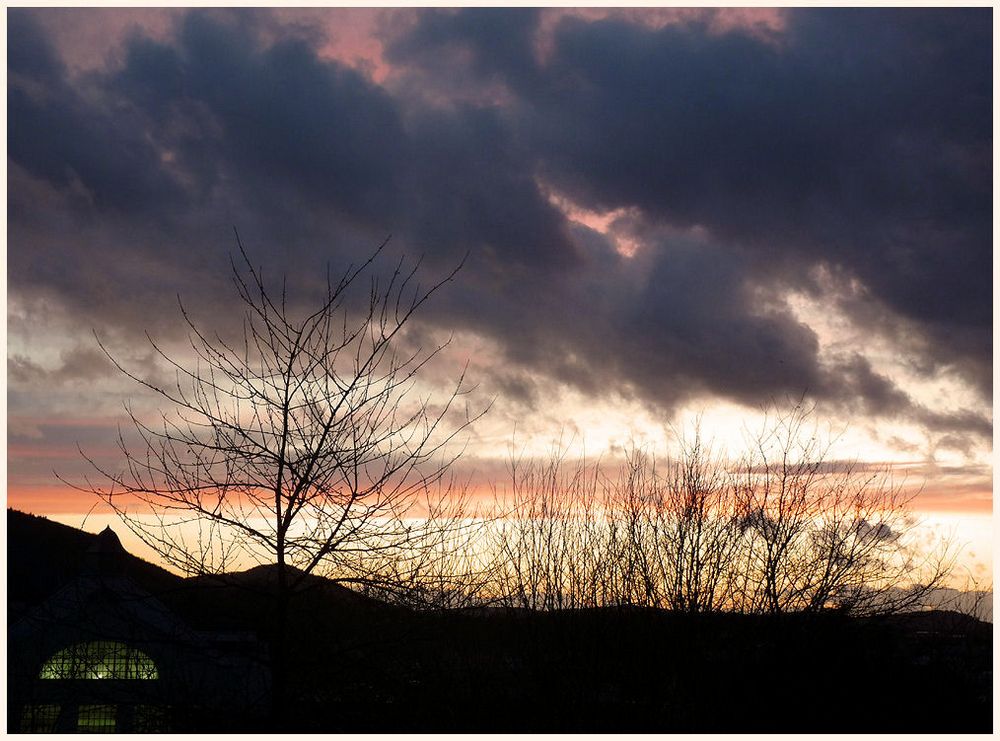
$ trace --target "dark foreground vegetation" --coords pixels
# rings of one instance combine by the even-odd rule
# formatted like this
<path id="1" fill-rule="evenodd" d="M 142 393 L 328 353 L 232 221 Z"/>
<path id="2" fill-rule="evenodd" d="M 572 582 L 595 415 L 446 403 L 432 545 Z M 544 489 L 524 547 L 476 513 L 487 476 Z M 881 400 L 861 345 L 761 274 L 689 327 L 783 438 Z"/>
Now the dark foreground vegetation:
<path id="1" fill-rule="evenodd" d="M 281 718 L 268 720 L 266 697 L 260 714 L 215 712 L 194 706 L 171 708 L 170 730 L 185 731 L 274 730 L 328 732 L 637 732 L 641 731 L 734 732 L 990 732 L 992 720 L 992 626 L 956 612 L 930 611 L 864 618 L 833 611 L 780 615 L 692 614 L 658 609 L 617 607 L 542 611 L 492 609 L 416 611 L 370 599 L 320 577 L 309 577 L 289 605 L 287 632 L 289 684 Z M 269 566 L 230 576 L 183 579 L 127 555 L 121 572 L 196 630 L 240 631 L 259 636 L 261 645 L 270 645 L 275 570 Z M 8 510 L 8 620 L 11 627 L 75 577 L 98 536 Z M 17 678 L 7 678 L 16 692 Z"/>

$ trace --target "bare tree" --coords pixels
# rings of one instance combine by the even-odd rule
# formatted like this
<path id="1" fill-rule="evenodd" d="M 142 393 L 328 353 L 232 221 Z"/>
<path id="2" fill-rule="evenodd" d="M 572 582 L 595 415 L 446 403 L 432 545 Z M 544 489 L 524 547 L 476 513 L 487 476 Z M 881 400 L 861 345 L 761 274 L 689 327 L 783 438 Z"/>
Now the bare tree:
<path id="1" fill-rule="evenodd" d="M 403 352 L 398 341 L 413 316 L 459 269 L 425 289 L 417 283 L 416 270 L 399 261 L 386 280 L 375 275 L 375 263 L 385 244 L 334 282 L 328 277 L 325 295 L 313 311 L 295 312 L 284 288 L 275 296 L 237 238 L 239 257 L 232 261 L 233 279 L 243 313 L 242 332 L 234 341 L 203 329 L 180 304 L 189 336 L 190 356 L 169 353 L 149 337 L 152 348 L 175 377 L 170 385 L 155 383 L 126 368 L 100 344 L 117 368 L 167 405 L 151 423 L 126 405 L 131 423 L 129 435 L 119 432 L 120 469 L 112 469 L 89 459 L 100 478 L 82 487 L 103 499 L 139 537 L 169 563 L 187 574 L 221 573 L 236 564 L 274 564 L 274 625 L 271 644 L 275 720 L 283 713 L 287 688 L 285 637 L 290 599 L 310 573 L 319 572 L 342 582 L 389 586 L 400 575 L 399 562 L 423 559 L 444 541 L 443 530 L 462 521 L 463 497 L 452 498 L 445 474 L 458 454 L 448 444 L 479 415 L 455 407 L 464 392 L 464 370 L 443 402 L 419 395 L 414 382 L 444 345 Z M 367 299 L 350 303 L 367 280 Z"/>
<path id="2" fill-rule="evenodd" d="M 733 600 L 735 609 L 748 612 L 818 611 L 832 607 L 858 614 L 900 611 L 920 604 L 923 597 L 946 581 L 955 560 L 950 542 L 928 550 L 916 546 L 917 525 L 909 509 L 916 492 L 908 492 L 902 482 L 894 481 L 891 468 L 867 467 L 851 461 L 836 461 L 829 458 L 832 440 L 818 429 L 812 409 L 799 403 L 784 411 L 770 410 L 760 431 L 750 437 L 747 454 L 733 469 L 736 493 L 734 515 L 740 535 L 733 553 Z"/>
<path id="3" fill-rule="evenodd" d="M 664 475 L 655 474 L 655 464 L 649 463 L 657 483 L 653 488 L 652 510 L 648 515 L 652 538 L 645 561 L 655 568 L 649 584 L 654 585 L 655 604 L 686 612 L 716 611 L 727 602 L 729 581 L 726 577 L 738 544 L 733 511 L 735 489 L 722 459 L 715 456 L 697 424 L 690 439 L 679 436 L 680 452 L 676 458 L 667 461 Z"/>
<path id="4" fill-rule="evenodd" d="M 679 454 L 660 463 L 645 450 L 630 449 L 617 471 L 605 473 L 601 465 L 569 464 L 557 450 L 548 460 L 511 460 L 509 510 L 492 531 L 493 584 L 481 592 L 495 595 L 500 603 L 533 610 L 605 606 L 643 606 L 690 612 L 733 611 L 751 613 L 815 612 L 830 609 L 866 615 L 916 608 L 949 578 L 955 549 L 945 540 L 930 548 L 919 542 L 920 529 L 909 508 L 915 494 L 893 479 L 889 469 L 830 459 L 831 439 L 820 431 L 811 408 L 798 404 L 784 410 L 770 409 L 760 430 L 748 436 L 746 454 L 734 461 L 715 455 L 696 427 L 687 438 L 679 434 Z"/>

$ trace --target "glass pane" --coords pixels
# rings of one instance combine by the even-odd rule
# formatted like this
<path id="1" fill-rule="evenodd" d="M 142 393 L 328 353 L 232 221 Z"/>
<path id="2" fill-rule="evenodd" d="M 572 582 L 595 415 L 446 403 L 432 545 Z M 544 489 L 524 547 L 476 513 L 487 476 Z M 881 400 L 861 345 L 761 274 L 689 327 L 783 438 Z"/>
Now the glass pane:
<path id="1" fill-rule="evenodd" d="M 58 652 L 42 666 L 40 679 L 158 679 L 157 668 L 150 658 L 143 653 L 122 643 L 109 641 L 96 641 L 79 644 Z"/>
<path id="2" fill-rule="evenodd" d="M 21 730 L 25 732 L 50 732 L 54 731 L 59 712 L 61 706 L 53 704 L 42 704 L 40 705 L 28 705 L 23 708 L 21 722 Z"/>
<path id="3" fill-rule="evenodd" d="M 105 733 L 114 732 L 116 728 L 116 705 L 81 705 L 79 708 L 77 730 L 81 732 L 90 732 Z"/>

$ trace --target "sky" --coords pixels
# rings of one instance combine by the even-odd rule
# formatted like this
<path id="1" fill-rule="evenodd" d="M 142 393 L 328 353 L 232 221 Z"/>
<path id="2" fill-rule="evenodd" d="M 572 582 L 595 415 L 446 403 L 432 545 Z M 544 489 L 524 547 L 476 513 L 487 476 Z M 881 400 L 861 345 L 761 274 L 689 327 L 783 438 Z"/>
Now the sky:
<path id="1" fill-rule="evenodd" d="M 453 338 L 424 383 L 440 392 L 467 364 L 476 403 L 492 402 L 491 411 L 470 433 L 462 470 L 485 481 L 499 471 L 511 445 L 532 455 L 560 444 L 572 454 L 613 460 L 635 441 L 668 451 L 673 431 L 701 419 L 702 431 L 733 451 L 767 405 L 804 397 L 836 437 L 833 458 L 894 467 L 920 490 L 913 505 L 922 512 L 983 518 L 992 510 L 992 9 L 466 9 L 11 9 L 7 9 L 8 40 L 8 504 L 37 514 L 77 515 L 94 503 L 56 478 L 80 481 L 86 470 L 77 448 L 111 461 L 123 399 L 154 405 L 110 366 L 94 336 L 133 369 L 162 374 L 145 333 L 172 349 L 184 347 L 178 295 L 196 318 L 230 329 L 236 313 L 228 273 L 236 226 L 251 256 L 270 275 L 284 275 L 301 305 L 316 297 L 317 276 L 364 258 L 391 233 L 389 253 L 419 260 L 429 282 L 465 261 L 460 274 L 416 317 L 407 342 Z"/>

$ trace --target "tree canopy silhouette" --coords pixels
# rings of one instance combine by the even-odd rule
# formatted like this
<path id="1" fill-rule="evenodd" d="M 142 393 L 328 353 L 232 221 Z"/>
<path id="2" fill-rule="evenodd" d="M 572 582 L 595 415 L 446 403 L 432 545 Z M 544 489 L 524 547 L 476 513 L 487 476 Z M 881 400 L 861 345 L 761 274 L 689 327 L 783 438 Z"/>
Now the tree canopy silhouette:
<path id="1" fill-rule="evenodd" d="M 152 350 L 174 374 L 170 385 L 155 382 L 126 367 L 101 343 L 101 347 L 121 373 L 150 391 L 164 404 L 153 422 L 126 406 L 132 429 L 117 436 L 122 466 L 115 470 L 88 458 L 101 479 L 84 487 L 105 501 L 129 527 L 167 562 L 187 574 L 221 573 L 238 565 L 274 564 L 275 615 L 272 651 L 276 707 L 282 703 L 286 673 L 282 648 L 289 600 L 303 581 L 317 569 L 339 581 L 381 584 L 406 577 L 401 563 L 423 563 L 459 519 L 465 500 L 445 476 L 458 454 L 449 444 L 479 415 L 457 409 L 456 401 L 467 392 L 463 370 L 443 401 L 420 394 L 415 384 L 420 374 L 448 343 L 402 351 L 400 341 L 407 326 L 432 295 L 454 278 L 461 266 L 426 289 L 417 280 L 418 263 L 407 268 L 401 258 L 385 279 L 374 270 L 386 242 L 360 265 L 350 267 L 335 281 L 328 278 L 324 297 L 312 311 L 295 311 L 284 284 L 277 296 L 252 263 L 237 234 L 238 258 L 231 260 L 234 286 L 242 309 L 242 331 L 234 341 L 202 327 L 181 303 L 180 312 L 188 332 L 190 353 L 170 353 L 147 334 Z M 367 295 L 356 295 L 366 281 Z"/>

